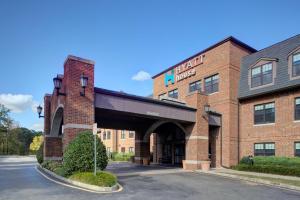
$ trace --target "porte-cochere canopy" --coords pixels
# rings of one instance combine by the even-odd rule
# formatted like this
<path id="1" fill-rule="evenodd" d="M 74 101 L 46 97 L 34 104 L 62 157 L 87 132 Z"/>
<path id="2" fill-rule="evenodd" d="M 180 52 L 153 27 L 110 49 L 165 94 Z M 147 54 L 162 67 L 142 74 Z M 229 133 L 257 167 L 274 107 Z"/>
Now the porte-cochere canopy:
<path id="1" fill-rule="evenodd" d="M 142 127 L 150 127 L 154 123 L 158 121 L 169 121 L 176 122 L 182 124 L 190 124 L 195 122 L 196 118 L 196 109 L 182 104 L 168 102 L 145 97 L 138 96 L 129 94 L 122 92 L 117 92 L 109 90 L 99 88 L 95 88 L 95 120 L 98 124 L 98 126 L 105 128 L 123 129 L 136 130 Z"/>

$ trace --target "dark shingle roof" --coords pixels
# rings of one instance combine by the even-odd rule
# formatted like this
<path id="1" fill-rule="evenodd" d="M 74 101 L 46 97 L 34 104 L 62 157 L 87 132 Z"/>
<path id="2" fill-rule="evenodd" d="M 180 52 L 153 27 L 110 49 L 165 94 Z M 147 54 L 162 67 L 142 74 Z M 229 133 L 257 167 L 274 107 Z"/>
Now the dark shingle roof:
<path id="1" fill-rule="evenodd" d="M 289 53 L 295 49 L 300 46 L 300 34 L 297 35 L 285 40 L 270 46 L 250 55 L 246 56 L 242 59 L 239 89 L 239 99 L 244 99 L 261 95 L 274 92 L 285 90 L 291 88 L 300 87 L 300 79 L 290 80 L 290 76 L 288 73 L 288 57 Z M 248 80 L 249 68 L 259 60 L 262 58 L 268 58 L 277 59 L 276 74 L 273 85 L 267 86 L 262 88 L 250 90 L 250 85 L 249 87 Z"/>

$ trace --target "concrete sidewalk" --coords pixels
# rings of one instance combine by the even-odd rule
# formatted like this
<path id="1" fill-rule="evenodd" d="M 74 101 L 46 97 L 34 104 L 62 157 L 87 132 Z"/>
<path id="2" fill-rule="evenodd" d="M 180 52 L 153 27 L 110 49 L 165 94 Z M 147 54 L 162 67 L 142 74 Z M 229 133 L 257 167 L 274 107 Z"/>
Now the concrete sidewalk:
<path id="1" fill-rule="evenodd" d="M 291 176 L 287 176 L 272 174 L 260 173 L 254 172 L 240 171 L 229 169 L 223 168 L 220 168 L 216 169 L 211 169 L 210 171 L 206 171 L 198 170 L 195 172 L 209 174 L 226 177 L 236 179 L 248 181 L 262 184 L 274 186 L 282 188 L 300 191 L 300 177 Z"/>

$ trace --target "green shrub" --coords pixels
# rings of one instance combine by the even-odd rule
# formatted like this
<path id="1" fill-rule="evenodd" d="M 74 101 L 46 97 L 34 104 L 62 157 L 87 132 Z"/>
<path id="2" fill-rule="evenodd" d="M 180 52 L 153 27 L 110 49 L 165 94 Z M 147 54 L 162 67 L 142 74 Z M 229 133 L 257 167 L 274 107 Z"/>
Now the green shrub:
<path id="1" fill-rule="evenodd" d="M 68 145 L 64 152 L 63 161 L 63 166 L 69 176 L 74 172 L 83 172 L 92 171 L 94 168 L 94 138 L 91 131 L 84 131 L 76 136 Z M 108 160 L 105 147 L 98 137 L 96 141 L 97 147 L 97 168 L 102 170 L 106 168 Z"/>
<path id="2" fill-rule="evenodd" d="M 114 161 L 128 161 L 130 160 L 133 155 L 134 157 L 134 153 L 121 153 L 113 152 L 111 155 L 111 159 Z"/>
<path id="3" fill-rule="evenodd" d="M 300 178 L 300 168 L 297 166 L 292 166 L 286 167 L 288 166 L 274 165 L 256 165 L 254 164 L 253 166 L 245 164 L 240 164 L 234 167 L 233 168 L 233 169 L 243 171 L 259 172 L 263 173 L 267 173 L 283 175 L 295 176 L 299 176 Z"/>
<path id="4" fill-rule="evenodd" d="M 116 176 L 110 173 L 106 172 L 97 172 L 95 177 L 93 173 L 93 172 L 77 172 L 79 173 L 75 173 L 69 177 L 69 179 L 85 183 L 89 184 L 94 185 L 105 187 L 110 187 L 116 184 L 117 183 L 117 179 Z"/>
<path id="5" fill-rule="evenodd" d="M 251 163 L 251 161 L 248 156 L 244 156 L 240 161 L 240 164 L 246 164 L 250 165 Z"/>
<path id="6" fill-rule="evenodd" d="M 254 164 L 257 165 L 272 165 L 289 166 L 296 166 L 300 167 L 300 158 L 298 157 L 289 158 L 291 157 L 285 157 L 267 156 L 257 156 L 255 157 L 254 158 Z"/>
<path id="7" fill-rule="evenodd" d="M 44 145 L 43 144 L 45 143 L 42 143 L 36 153 L 36 157 L 39 164 L 43 163 L 43 151 Z"/>
<path id="8" fill-rule="evenodd" d="M 67 177 L 67 174 L 65 169 L 61 166 L 62 167 L 58 167 L 53 170 L 53 172 L 57 174 L 58 175 L 62 176 L 63 177 Z"/>
<path id="9" fill-rule="evenodd" d="M 62 167 L 62 163 L 58 161 L 46 161 L 41 164 L 42 167 L 47 169 L 51 171 L 53 171 L 58 168 L 61 167 Z"/>

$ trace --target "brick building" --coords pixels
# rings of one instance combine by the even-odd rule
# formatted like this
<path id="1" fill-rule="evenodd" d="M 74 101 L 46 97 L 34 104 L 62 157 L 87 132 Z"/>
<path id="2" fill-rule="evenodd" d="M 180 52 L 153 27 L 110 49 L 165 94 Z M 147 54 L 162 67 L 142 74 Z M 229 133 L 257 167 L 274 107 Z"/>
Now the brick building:
<path id="1" fill-rule="evenodd" d="M 242 64 L 239 93 L 240 107 L 240 118 L 239 139 L 240 143 L 239 147 L 240 157 L 247 155 L 266 155 L 287 156 L 291 157 L 300 155 L 300 86 L 300 35 L 293 37 L 278 43 L 247 56 L 242 59 Z"/>
<path id="2" fill-rule="evenodd" d="M 134 131 L 126 130 L 121 130 L 105 129 L 101 129 L 101 133 L 99 135 L 100 138 L 106 147 L 107 152 L 110 153 L 114 152 L 125 153 L 134 153 L 135 142 L 134 137 L 135 139 L 135 133 Z"/>
<path id="3" fill-rule="evenodd" d="M 174 65 L 153 77 L 153 98 L 144 97 L 94 87 L 94 62 L 73 56 L 69 56 L 64 63 L 64 74 L 56 77 L 55 89 L 52 94 L 47 94 L 44 99 L 45 117 L 45 159 L 61 159 L 62 151 L 75 136 L 82 130 L 90 130 L 95 121 L 102 130 L 100 136 L 109 151 L 128 152 L 133 150 L 135 154 L 135 162 L 141 164 L 150 158 L 150 152 L 153 152 L 153 163 L 183 164 L 186 169 L 201 169 L 210 159 L 212 167 L 229 166 L 236 165 L 241 157 L 247 155 L 269 155 L 292 156 L 300 154 L 300 136 L 298 132 L 300 124 L 300 92 L 299 88 L 300 80 L 300 35 L 258 51 L 233 37 L 229 37 Z"/>

